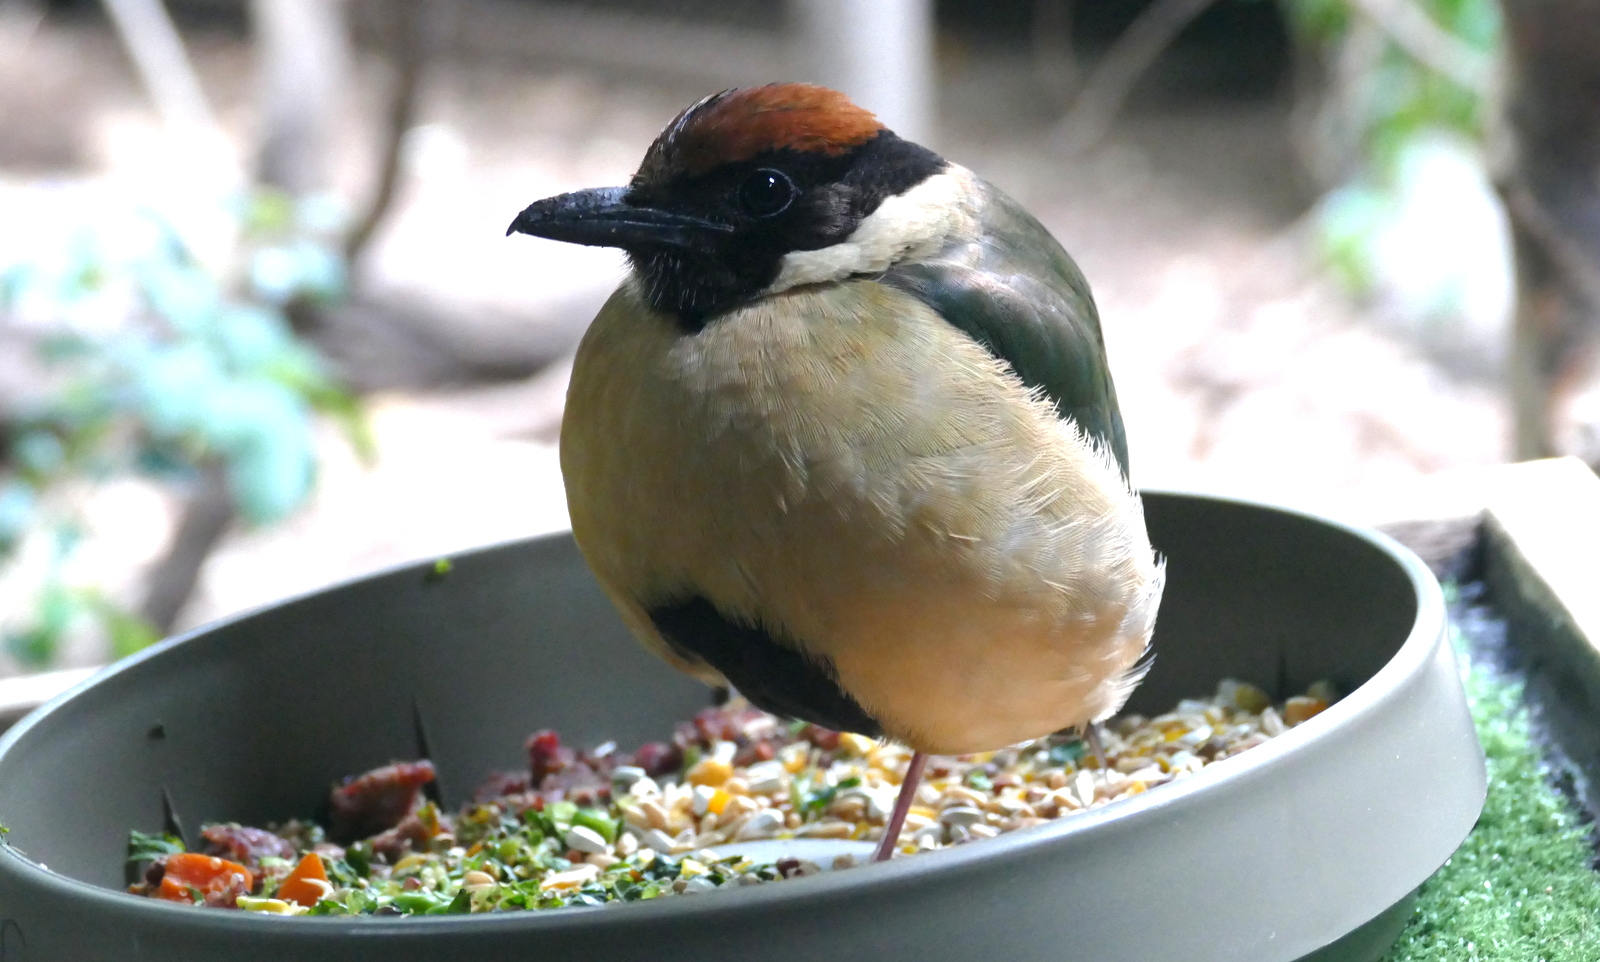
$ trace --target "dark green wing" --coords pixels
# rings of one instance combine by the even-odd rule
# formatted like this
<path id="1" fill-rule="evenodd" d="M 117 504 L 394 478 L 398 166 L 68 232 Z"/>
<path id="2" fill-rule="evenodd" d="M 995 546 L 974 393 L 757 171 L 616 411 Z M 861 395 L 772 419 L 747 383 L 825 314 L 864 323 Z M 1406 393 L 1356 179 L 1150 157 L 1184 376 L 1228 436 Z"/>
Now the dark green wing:
<path id="1" fill-rule="evenodd" d="M 1061 417 L 1071 417 L 1084 432 L 1109 446 L 1126 479 L 1128 462 L 1124 430 L 1108 366 L 1097 312 L 1086 281 L 1068 254 L 1032 216 L 998 190 L 990 186 L 981 236 L 956 241 L 934 258 L 891 268 L 880 280 L 916 296 L 998 358 L 1007 362 L 1026 385 L 1042 391 L 1055 405 Z"/>

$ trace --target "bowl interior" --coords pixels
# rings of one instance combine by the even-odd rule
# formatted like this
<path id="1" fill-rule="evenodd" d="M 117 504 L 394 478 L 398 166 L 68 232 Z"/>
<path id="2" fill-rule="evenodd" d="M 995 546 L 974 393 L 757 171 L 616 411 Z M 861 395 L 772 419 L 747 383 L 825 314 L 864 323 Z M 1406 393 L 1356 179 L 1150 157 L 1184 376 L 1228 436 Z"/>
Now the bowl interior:
<path id="1" fill-rule="evenodd" d="M 17 848 L 61 874 L 118 889 L 128 829 L 159 830 L 166 794 L 191 840 L 202 822 L 226 820 L 260 823 L 317 814 L 334 780 L 395 759 L 417 757 L 419 719 L 448 805 L 458 803 L 489 771 L 523 766 L 522 740 L 533 728 L 555 727 L 574 745 L 614 739 L 624 747 L 661 736 L 708 701 L 708 691 L 638 649 L 589 575 L 569 537 L 555 536 L 472 552 L 454 559 L 447 573 L 422 564 L 354 582 L 205 629 L 146 653 L 19 726 L 0 743 L 0 816 Z M 1180 697 L 1208 693 L 1222 677 L 1240 677 L 1282 698 L 1326 677 L 1348 692 L 1371 677 L 1405 642 L 1418 610 L 1413 574 L 1374 540 L 1302 515 L 1203 497 L 1148 494 L 1146 505 L 1152 539 L 1168 560 L 1168 583 L 1159 618 L 1154 668 L 1129 707 L 1148 714 L 1169 709 Z"/>

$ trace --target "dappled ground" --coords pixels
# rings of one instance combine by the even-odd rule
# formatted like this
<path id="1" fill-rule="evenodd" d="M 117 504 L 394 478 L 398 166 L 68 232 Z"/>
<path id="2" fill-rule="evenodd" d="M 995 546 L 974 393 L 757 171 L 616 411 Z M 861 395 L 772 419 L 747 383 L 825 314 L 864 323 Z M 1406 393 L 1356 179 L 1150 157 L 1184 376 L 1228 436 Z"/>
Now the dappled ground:
<path id="1" fill-rule="evenodd" d="M 1059 157 L 1046 147 L 1051 110 L 1016 59 L 972 51 L 946 65 L 940 149 L 1010 191 L 1041 218 L 1076 256 L 1096 290 L 1127 425 L 1136 480 L 1146 486 L 1204 488 L 1314 506 L 1348 504 L 1419 475 L 1501 459 L 1507 423 L 1491 385 L 1453 372 L 1365 319 L 1313 270 L 1297 219 L 1309 202 L 1288 146 L 1286 105 L 1275 100 L 1140 107 L 1120 121 L 1107 145 L 1080 160 Z M 715 85 L 483 59 L 442 63 L 432 74 L 420 127 L 409 140 L 413 174 L 361 280 L 369 305 L 322 334 L 324 344 L 369 393 L 379 456 L 363 466 L 329 430 L 321 489 L 304 513 L 271 530 L 233 533 L 214 557 L 183 620 L 188 625 L 388 564 L 563 526 L 565 516 L 553 443 L 565 382 L 560 360 L 623 271 L 616 253 L 502 235 L 511 216 L 529 201 L 559 191 L 624 181 L 663 122 Z M 109 34 L 91 24 L 41 28 L 24 47 L 0 48 L 0 176 L 15 178 L 53 171 L 98 175 L 132 171 L 147 158 L 157 127 Z M 88 559 L 121 591 L 132 591 L 138 567 L 160 552 L 173 508 L 154 488 L 122 483 L 102 499 Z M 227 125 L 242 138 L 250 127 L 248 51 L 222 34 L 197 40 L 197 63 Z M 350 120 L 350 189 L 367 133 L 356 103 Z M 357 91 L 370 99 L 378 67 L 363 62 Z"/>

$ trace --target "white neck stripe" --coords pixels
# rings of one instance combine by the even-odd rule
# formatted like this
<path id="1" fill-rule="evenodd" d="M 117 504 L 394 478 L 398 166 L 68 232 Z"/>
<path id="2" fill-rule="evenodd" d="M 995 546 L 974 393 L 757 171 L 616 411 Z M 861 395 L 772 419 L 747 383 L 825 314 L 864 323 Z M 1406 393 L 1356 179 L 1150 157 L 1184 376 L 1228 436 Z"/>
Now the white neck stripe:
<path id="1" fill-rule="evenodd" d="M 828 282 L 859 274 L 877 273 L 902 262 L 932 255 L 954 234 L 975 230 L 976 217 L 972 207 L 972 175 L 963 168 L 951 164 L 948 169 L 930 177 L 903 193 L 888 198 L 843 241 L 822 249 L 790 252 L 783 259 L 778 277 L 762 294 L 774 294 L 799 285 Z"/>

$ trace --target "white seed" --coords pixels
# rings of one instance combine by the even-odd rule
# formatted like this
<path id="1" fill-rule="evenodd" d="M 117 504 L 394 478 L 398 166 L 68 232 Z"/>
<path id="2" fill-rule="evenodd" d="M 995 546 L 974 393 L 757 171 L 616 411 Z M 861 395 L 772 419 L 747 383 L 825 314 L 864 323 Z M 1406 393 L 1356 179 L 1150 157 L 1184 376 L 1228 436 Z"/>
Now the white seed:
<path id="1" fill-rule="evenodd" d="M 619 766 L 611 771 L 610 778 L 614 790 L 627 791 L 642 779 L 646 778 L 646 772 L 641 768 L 634 766 Z"/>
<path id="2" fill-rule="evenodd" d="M 566 872 L 549 874 L 540 884 L 541 890 L 564 889 L 576 889 L 599 876 L 600 870 L 598 866 L 584 863 Z"/>
<path id="3" fill-rule="evenodd" d="M 940 807 L 956 805 L 981 808 L 988 800 L 986 796 L 963 786 L 952 786 L 946 790 L 940 801 Z"/>
<path id="4" fill-rule="evenodd" d="M 659 796 L 662 791 L 658 783 L 652 778 L 645 776 L 635 781 L 628 790 L 631 795 L 642 798 L 652 796 Z"/>
<path id="5" fill-rule="evenodd" d="M 748 796 L 735 796 L 726 803 L 721 814 L 717 816 L 715 826 L 720 829 L 729 830 L 743 817 L 756 811 L 761 807 L 760 800 L 754 799 Z"/>
<path id="6" fill-rule="evenodd" d="M 846 822 L 829 820 L 799 826 L 795 829 L 797 837 L 808 838 L 825 838 L 840 839 L 849 838 L 853 832 L 853 826 Z"/>
<path id="7" fill-rule="evenodd" d="M 624 858 L 628 857 L 638 850 L 639 841 L 636 835 L 631 832 L 623 834 L 618 840 L 614 847 L 616 854 Z"/>
<path id="8" fill-rule="evenodd" d="M 669 822 L 669 817 L 665 809 L 659 804 L 649 799 L 640 802 L 639 809 L 646 818 L 649 827 L 660 830 L 667 829 Z"/>
<path id="9" fill-rule="evenodd" d="M 585 863 L 596 866 L 602 870 L 609 868 L 621 861 L 616 857 L 607 853 L 594 853 L 586 856 L 584 860 Z"/>
<path id="10" fill-rule="evenodd" d="M 597 832 L 584 826 L 575 826 L 567 830 L 563 837 L 568 848 L 587 854 L 596 854 L 608 852 L 610 847 L 609 843 Z"/>
<path id="11" fill-rule="evenodd" d="M 958 826 L 968 826 L 984 823 L 984 813 L 978 809 L 968 806 L 953 806 L 944 809 L 939 816 L 941 822 L 947 825 Z"/>
<path id="12" fill-rule="evenodd" d="M 996 804 L 1005 815 L 1013 816 L 1027 812 L 1031 812 L 1031 806 L 1021 799 L 1011 795 L 1002 795 L 995 800 Z"/>
<path id="13" fill-rule="evenodd" d="M 735 839 L 741 841 L 760 839 L 770 837 L 784 826 L 784 818 L 781 812 L 770 809 L 764 809 L 750 816 L 738 830 Z"/>
<path id="14" fill-rule="evenodd" d="M 1082 805 L 1086 807 L 1092 804 L 1095 798 L 1095 779 L 1092 770 L 1085 769 L 1078 772 L 1074 780 L 1073 787 Z"/>
<path id="15" fill-rule="evenodd" d="M 715 786 L 697 785 L 693 790 L 692 805 L 693 814 L 698 818 L 706 815 L 709 811 L 710 804 L 718 790 Z"/>
<path id="16" fill-rule="evenodd" d="M 660 829 L 652 829 L 645 833 L 641 841 L 648 848 L 662 854 L 671 854 L 675 844 L 673 839 Z"/>
<path id="17" fill-rule="evenodd" d="M 767 795 L 784 790 L 787 786 L 789 779 L 788 773 L 781 763 L 776 761 L 768 761 L 751 766 L 746 772 L 749 793 L 755 795 Z"/>
<path id="18" fill-rule="evenodd" d="M 494 878 L 484 871 L 471 870 L 464 873 L 462 877 L 462 887 L 467 888 L 486 886 L 492 886 L 495 882 Z"/>
<path id="19" fill-rule="evenodd" d="M 1044 804 L 1053 804 L 1060 808 L 1072 811 L 1080 810 L 1084 807 L 1081 801 L 1072 789 L 1064 787 L 1051 792 Z"/>
<path id="20" fill-rule="evenodd" d="M 1288 729 L 1278 712 L 1273 708 L 1269 707 L 1261 713 L 1261 728 L 1264 733 L 1274 737 L 1282 734 Z"/>

